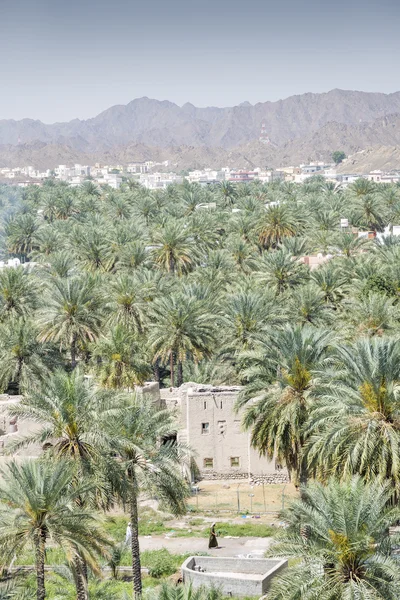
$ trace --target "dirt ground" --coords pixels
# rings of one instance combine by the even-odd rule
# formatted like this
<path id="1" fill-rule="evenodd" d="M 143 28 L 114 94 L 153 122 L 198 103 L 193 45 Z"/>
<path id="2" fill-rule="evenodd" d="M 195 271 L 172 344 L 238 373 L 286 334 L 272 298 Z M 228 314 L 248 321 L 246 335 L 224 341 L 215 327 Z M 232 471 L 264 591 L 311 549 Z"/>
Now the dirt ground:
<path id="1" fill-rule="evenodd" d="M 221 480 L 215 481 L 208 481 L 204 480 L 197 484 L 199 490 L 194 492 L 188 503 L 190 509 L 196 512 L 203 513 L 210 512 L 214 513 L 258 514 L 267 513 L 276 518 L 276 513 L 288 505 L 289 500 L 297 497 L 298 493 L 293 484 L 257 485 L 251 486 L 247 481 L 225 481 Z"/>
<path id="2" fill-rule="evenodd" d="M 208 538 L 176 538 L 165 536 L 148 536 L 146 537 L 140 537 L 140 547 L 142 551 L 147 550 L 159 550 L 165 548 L 172 554 L 201 553 L 206 553 L 215 556 L 244 557 L 252 557 L 259 558 L 263 557 L 271 542 L 271 538 L 242 537 L 244 538 L 224 537 L 218 538 L 219 548 L 208 549 Z"/>

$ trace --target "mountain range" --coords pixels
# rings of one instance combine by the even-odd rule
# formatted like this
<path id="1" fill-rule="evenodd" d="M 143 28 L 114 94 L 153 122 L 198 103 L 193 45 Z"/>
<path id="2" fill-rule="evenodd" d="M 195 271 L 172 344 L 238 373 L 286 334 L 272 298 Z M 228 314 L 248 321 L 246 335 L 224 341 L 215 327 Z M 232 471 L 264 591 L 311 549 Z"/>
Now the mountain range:
<path id="1" fill-rule="evenodd" d="M 186 104 L 180 107 L 172 102 L 141 98 L 124 105 L 113 106 L 92 119 L 50 124 L 31 119 L 15 120 L 0 120 L 0 166 L 16 166 L 31 164 L 37 168 L 52 167 L 60 163 L 127 162 L 145 160 L 167 160 L 177 169 L 224 165 L 248 168 L 255 165 L 276 167 L 313 160 L 327 160 L 333 150 L 343 150 L 348 154 L 354 154 L 369 148 L 369 158 L 381 148 L 392 148 L 393 157 L 400 142 L 400 92 L 389 94 L 336 90 L 321 94 L 308 93 L 273 102 L 266 102 L 253 105 L 247 102 L 228 108 L 207 107 L 201 108 Z M 271 141 L 268 145 L 258 142 L 262 122 Z"/>

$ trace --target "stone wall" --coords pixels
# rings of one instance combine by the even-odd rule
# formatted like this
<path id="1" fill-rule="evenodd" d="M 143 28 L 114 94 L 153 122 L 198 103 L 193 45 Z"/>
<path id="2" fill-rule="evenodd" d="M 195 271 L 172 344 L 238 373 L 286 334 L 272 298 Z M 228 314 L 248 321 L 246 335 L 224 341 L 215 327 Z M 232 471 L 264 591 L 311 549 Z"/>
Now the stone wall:
<path id="1" fill-rule="evenodd" d="M 249 479 L 249 474 L 245 472 L 223 473 L 216 471 L 207 470 L 205 471 L 200 471 L 200 478 L 204 480 L 249 480 L 251 485 L 256 485 L 264 483 L 267 484 L 282 484 L 290 482 L 286 471 L 264 474 L 266 475 L 256 475 L 251 473 Z"/>

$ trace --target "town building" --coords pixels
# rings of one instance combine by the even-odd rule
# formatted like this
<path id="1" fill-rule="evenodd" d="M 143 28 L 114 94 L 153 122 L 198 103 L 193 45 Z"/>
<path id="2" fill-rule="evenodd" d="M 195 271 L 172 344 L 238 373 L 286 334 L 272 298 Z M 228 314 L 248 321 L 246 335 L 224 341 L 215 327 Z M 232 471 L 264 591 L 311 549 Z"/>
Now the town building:
<path id="1" fill-rule="evenodd" d="M 185 383 L 179 388 L 155 390 L 155 399 L 159 392 L 161 405 L 177 411 L 181 428 L 177 432 L 177 439 L 186 443 L 193 449 L 195 467 L 192 474 L 205 479 L 252 478 L 262 479 L 269 483 L 277 483 L 286 482 L 288 478 L 287 471 L 274 461 L 261 456 L 251 445 L 251 431 L 244 431 L 242 424 L 243 410 L 236 411 L 237 400 L 241 388 L 236 386 L 223 386 L 201 385 L 194 383 Z"/>
<path id="2" fill-rule="evenodd" d="M 139 183 L 148 189 L 165 189 L 169 185 L 175 183 L 183 183 L 183 177 L 176 174 L 172 172 L 168 173 L 161 173 L 157 172 L 155 173 L 144 173 L 140 175 L 139 179 Z"/>

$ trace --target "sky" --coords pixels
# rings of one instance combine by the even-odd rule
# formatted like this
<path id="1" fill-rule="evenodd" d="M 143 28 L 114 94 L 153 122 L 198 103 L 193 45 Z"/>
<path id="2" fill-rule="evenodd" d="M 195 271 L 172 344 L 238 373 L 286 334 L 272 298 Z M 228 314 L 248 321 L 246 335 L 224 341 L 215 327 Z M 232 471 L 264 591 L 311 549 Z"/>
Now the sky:
<path id="1" fill-rule="evenodd" d="M 35 118 L 48 123 L 94 116 L 114 104 L 125 104 L 141 96 L 176 102 L 179 106 L 189 101 L 197 106 L 232 106 L 244 101 L 253 103 L 271 101 L 306 92 L 325 92 L 337 88 L 389 93 L 400 90 L 400 0 L 139 0 L 0 0 L 0 119 Z"/>

